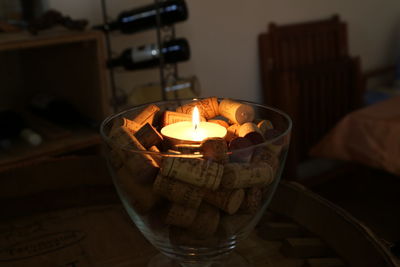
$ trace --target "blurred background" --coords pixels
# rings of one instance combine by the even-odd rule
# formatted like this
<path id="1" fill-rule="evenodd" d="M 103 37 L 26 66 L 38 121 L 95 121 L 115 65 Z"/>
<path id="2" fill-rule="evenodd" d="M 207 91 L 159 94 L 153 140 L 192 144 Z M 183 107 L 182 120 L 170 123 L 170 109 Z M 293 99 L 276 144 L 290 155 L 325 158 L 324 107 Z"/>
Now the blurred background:
<path id="1" fill-rule="evenodd" d="M 387 0 L 383 3 L 373 0 L 336 1 L 318 0 L 297 1 L 293 0 L 253 0 L 244 2 L 237 0 L 229 1 L 225 0 L 217 1 L 206 0 L 202 1 L 187 0 L 189 18 L 186 22 L 176 24 L 177 36 L 182 36 L 187 38 L 191 46 L 192 56 L 190 61 L 179 66 L 182 76 L 189 76 L 195 73 L 201 82 L 202 92 L 204 96 L 214 95 L 222 97 L 228 95 L 233 98 L 257 101 L 261 96 L 261 88 L 257 39 L 258 34 L 266 31 L 268 23 L 273 22 L 279 24 L 296 23 L 306 21 L 324 19 L 334 14 L 339 14 L 343 21 L 348 23 L 349 48 L 352 55 L 358 55 L 362 58 L 362 70 L 369 70 L 395 63 L 400 51 L 400 3 L 395 0 Z M 48 0 L 46 6 L 58 10 L 75 18 L 85 18 L 94 25 L 102 22 L 100 1 L 92 0 L 83 1 L 75 0 L 68 1 L 54 0 Z M 148 31 L 132 35 L 119 35 L 112 39 L 116 52 L 133 45 L 140 45 L 155 41 L 155 35 L 153 31 Z M 148 4 L 147 0 L 130 1 L 117 0 L 108 2 L 108 8 L 111 18 L 116 17 L 122 11 Z M 157 72 L 144 71 L 136 74 L 120 74 L 120 81 L 139 85 L 157 79 Z"/>

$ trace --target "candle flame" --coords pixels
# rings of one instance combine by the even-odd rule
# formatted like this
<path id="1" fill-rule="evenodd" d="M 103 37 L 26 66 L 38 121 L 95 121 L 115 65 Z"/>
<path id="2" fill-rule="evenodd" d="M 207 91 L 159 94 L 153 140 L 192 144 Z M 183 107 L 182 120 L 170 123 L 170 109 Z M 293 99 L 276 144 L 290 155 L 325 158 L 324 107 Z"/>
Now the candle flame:
<path id="1" fill-rule="evenodd" d="M 195 109 L 194 107 L 192 117 L 192 121 L 194 128 L 195 132 L 196 131 L 200 122 L 200 117 L 199 112 L 197 106 L 195 106 Z"/>

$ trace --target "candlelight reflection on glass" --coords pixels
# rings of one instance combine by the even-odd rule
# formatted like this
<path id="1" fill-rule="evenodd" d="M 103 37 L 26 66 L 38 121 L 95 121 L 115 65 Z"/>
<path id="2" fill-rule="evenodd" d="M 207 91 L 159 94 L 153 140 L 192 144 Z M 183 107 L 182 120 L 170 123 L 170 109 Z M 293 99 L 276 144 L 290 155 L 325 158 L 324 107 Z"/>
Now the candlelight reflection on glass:
<path id="1" fill-rule="evenodd" d="M 271 199 L 278 184 L 288 149 L 291 126 L 291 119 L 281 111 L 254 103 L 228 99 L 218 99 L 214 97 L 203 99 L 159 102 L 133 108 L 111 116 L 102 123 L 101 133 L 107 147 L 107 156 L 110 170 L 118 193 L 126 210 L 141 232 L 161 253 L 152 259 L 148 266 L 247 266 L 247 260 L 233 252 L 239 241 L 248 236 L 261 217 Z"/>

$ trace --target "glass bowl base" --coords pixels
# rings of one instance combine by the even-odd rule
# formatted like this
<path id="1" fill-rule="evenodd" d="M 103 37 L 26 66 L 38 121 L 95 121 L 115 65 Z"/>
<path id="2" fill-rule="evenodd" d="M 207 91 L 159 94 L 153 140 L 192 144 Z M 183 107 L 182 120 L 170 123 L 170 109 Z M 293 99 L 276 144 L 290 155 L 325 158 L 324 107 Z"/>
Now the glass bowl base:
<path id="1" fill-rule="evenodd" d="M 252 267 L 253 265 L 246 259 L 238 253 L 233 252 L 227 256 L 225 260 L 221 262 L 212 262 L 190 263 L 181 263 L 166 256 L 160 253 L 154 256 L 149 262 L 148 267 L 229 267 Z"/>

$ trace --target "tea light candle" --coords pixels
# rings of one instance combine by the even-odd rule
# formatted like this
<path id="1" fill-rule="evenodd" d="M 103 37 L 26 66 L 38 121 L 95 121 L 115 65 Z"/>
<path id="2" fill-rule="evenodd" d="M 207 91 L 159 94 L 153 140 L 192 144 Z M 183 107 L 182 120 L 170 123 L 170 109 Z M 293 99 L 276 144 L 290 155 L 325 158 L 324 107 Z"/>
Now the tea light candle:
<path id="1" fill-rule="evenodd" d="M 199 142 L 207 138 L 214 137 L 219 137 L 224 138 L 227 132 L 226 128 L 220 125 L 214 123 L 204 122 L 200 122 L 200 118 L 198 109 L 196 106 L 193 110 L 192 121 L 187 121 L 179 122 L 172 124 L 166 126 L 161 129 L 161 134 L 168 138 L 175 139 L 179 141 L 192 142 Z"/>

